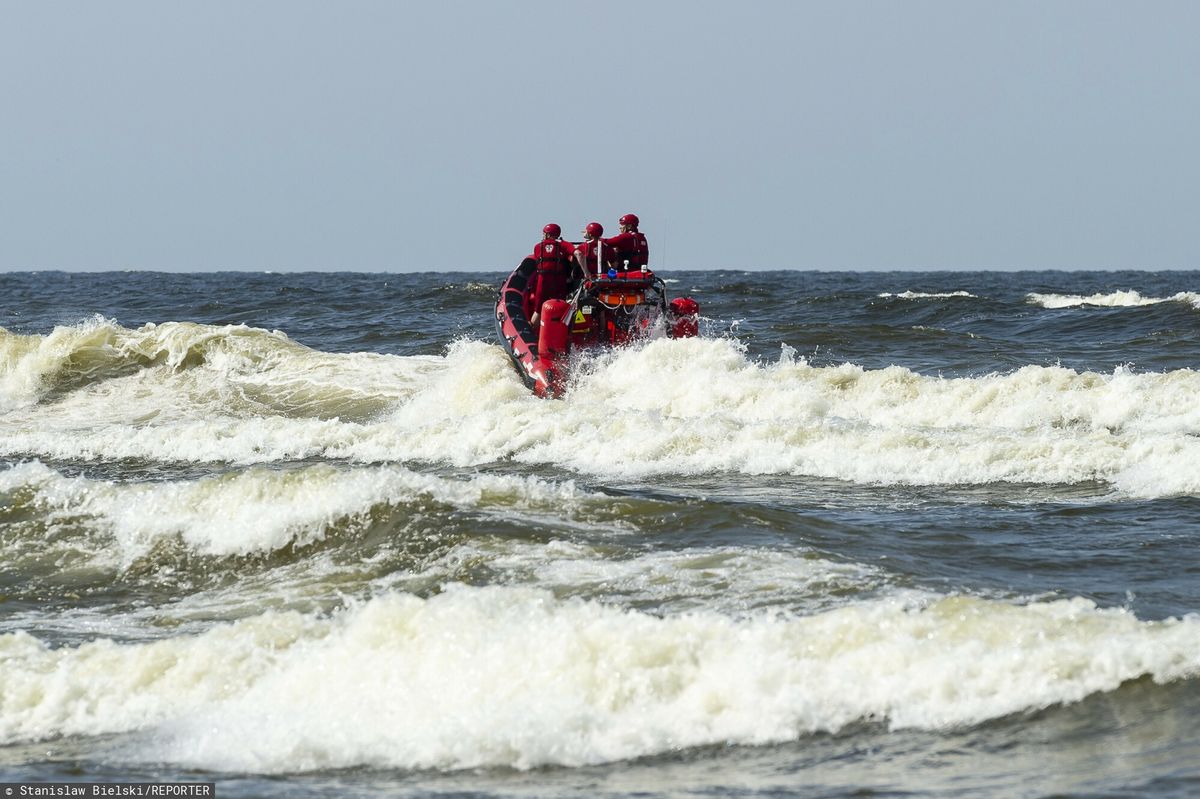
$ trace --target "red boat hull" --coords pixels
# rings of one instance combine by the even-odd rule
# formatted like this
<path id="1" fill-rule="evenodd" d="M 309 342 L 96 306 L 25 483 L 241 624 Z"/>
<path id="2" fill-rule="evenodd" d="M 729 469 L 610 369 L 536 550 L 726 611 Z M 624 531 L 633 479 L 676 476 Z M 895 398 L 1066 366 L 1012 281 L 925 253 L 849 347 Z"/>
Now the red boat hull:
<path id="1" fill-rule="evenodd" d="M 539 397 L 560 397 L 565 393 L 569 353 L 574 349 L 621 345 L 647 334 L 657 318 L 664 318 L 667 336 L 675 338 L 691 337 L 698 334 L 699 305 L 691 298 L 677 298 L 667 304 L 664 283 L 649 270 L 610 274 L 589 279 L 574 289 L 569 300 L 547 300 L 542 307 L 540 329 L 535 330 L 525 315 L 525 296 L 537 267 L 533 259 L 525 259 L 501 285 L 495 314 L 498 336 L 526 385 Z"/>

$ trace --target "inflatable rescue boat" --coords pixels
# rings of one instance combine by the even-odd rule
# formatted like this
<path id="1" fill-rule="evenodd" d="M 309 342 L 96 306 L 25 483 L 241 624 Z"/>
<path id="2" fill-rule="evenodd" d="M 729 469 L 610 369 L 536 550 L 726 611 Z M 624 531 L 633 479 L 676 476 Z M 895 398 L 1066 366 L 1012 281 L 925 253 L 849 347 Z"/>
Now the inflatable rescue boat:
<path id="1" fill-rule="evenodd" d="M 650 336 L 660 327 L 671 338 L 693 337 L 698 334 L 699 305 L 691 297 L 681 297 L 668 301 L 664 281 L 648 269 L 620 272 L 613 270 L 581 280 L 569 290 L 565 299 L 547 299 L 541 305 L 539 323 L 535 329 L 527 313 L 528 295 L 537 271 L 537 262 L 527 257 L 501 285 L 495 313 L 498 336 L 526 385 L 539 397 L 561 397 L 566 390 L 570 352 L 583 348 L 612 347 Z"/>

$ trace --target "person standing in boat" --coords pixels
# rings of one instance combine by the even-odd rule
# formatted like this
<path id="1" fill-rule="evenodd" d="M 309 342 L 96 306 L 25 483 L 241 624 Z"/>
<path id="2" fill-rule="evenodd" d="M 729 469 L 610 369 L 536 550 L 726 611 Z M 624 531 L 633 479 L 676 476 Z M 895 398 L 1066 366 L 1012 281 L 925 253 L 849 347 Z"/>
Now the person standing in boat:
<path id="1" fill-rule="evenodd" d="M 638 231 L 639 220 L 636 214 L 624 214 L 618 221 L 620 230 L 618 235 L 602 240 L 607 251 L 606 260 L 613 263 L 619 271 L 642 271 L 648 266 L 648 245 L 645 235 Z"/>
<path id="2" fill-rule="evenodd" d="M 606 246 L 601 238 L 603 231 L 602 225 L 598 222 L 593 221 L 588 223 L 583 230 L 584 241 L 575 246 L 575 257 L 578 263 L 582 267 L 585 277 L 593 277 L 600 274 L 602 264 L 600 258 L 605 265 L 609 260 Z"/>
<path id="3" fill-rule="evenodd" d="M 567 286 L 573 262 L 574 245 L 570 242 L 562 240 L 560 226 L 555 223 L 549 223 L 543 227 L 543 239 L 535 247 L 530 257 L 537 265 L 537 271 L 533 274 L 526 296 L 526 316 L 535 330 L 538 325 L 542 303 L 549 299 L 565 299 L 567 292 Z"/>

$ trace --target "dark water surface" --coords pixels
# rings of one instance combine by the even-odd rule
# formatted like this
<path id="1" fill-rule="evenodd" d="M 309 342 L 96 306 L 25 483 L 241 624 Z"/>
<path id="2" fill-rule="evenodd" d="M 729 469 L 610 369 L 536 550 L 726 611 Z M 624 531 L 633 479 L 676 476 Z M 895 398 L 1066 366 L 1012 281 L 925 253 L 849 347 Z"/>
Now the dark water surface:
<path id="1" fill-rule="evenodd" d="M 1200 792 L 1200 272 L 829 273 L 671 272 L 670 289 L 702 303 L 704 336 L 580 358 L 566 400 L 530 397 L 492 337 L 496 274 L 0 274 L 0 780 L 213 779 L 221 796 L 671 796 L 1192 797 Z"/>

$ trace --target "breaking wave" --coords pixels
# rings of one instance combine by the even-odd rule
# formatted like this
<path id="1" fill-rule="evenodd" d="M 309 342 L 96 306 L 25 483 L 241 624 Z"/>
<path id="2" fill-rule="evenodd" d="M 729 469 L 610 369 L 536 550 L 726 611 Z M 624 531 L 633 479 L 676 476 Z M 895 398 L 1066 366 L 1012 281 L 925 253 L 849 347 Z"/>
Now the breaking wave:
<path id="1" fill-rule="evenodd" d="M 1194 677 L 1200 669 L 1200 620 L 1140 621 L 1125 610 L 1100 610 L 1082 599 L 1018 605 L 959 596 L 891 597 L 808 616 L 772 614 L 737 620 L 711 611 L 659 617 L 530 589 L 452 587 L 426 600 L 402 593 L 385 594 L 332 615 L 270 612 L 193 635 L 128 645 L 104 639 L 57 650 L 22 632 L 0 636 L 0 743 L 28 742 L 64 735 L 128 734 L 113 742 L 124 758 L 215 770 L 267 773 L 359 766 L 448 769 L 600 763 L 711 744 L 768 744 L 866 721 L 919 730 L 972 725 L 1007 715 L 1076 701 L 1144 676 L 1161 683 Z"/>
<path id="2" fill-rule="evenodd" d="M 367 353 L 340 355 L 322 353 L 293 342 L 284 333 L 236 325 L 217 326 L 183 322 L 151 323 L 132 331 L 100 316 L 79 325 L 58 327 L 47 335 L 19 335 L 0 328 L 0 411 L 29 406 L 42 401 L 63 401 L 79 391 L 94 399 L 107 398 L 118 404 L 134 403 L 148 419 L 170 411 L 153 405 L 166 387 L 193 406 L 205 406 L 242 414 L 280 414 L 295 417 L 369 417 L 401 394 L 413 376 L 413 365 L 422 361 Z"/>
<path id="3" fill-rule="evenodd" d="M 881 293 L 877 295 L 880 298 L 915 299 L 937 299 L 960 298 L 969 298 L 978 299 L 977 295 L 971 293 L 966 291 L 959 291 L 935 293 L 917 292 L 909 290 L 899 293 Z"/>
<path id="4" fill-rule="evenodd" d="M 1146 297 L 1134 290 L 1126 290 L 1107 293 L 1099 293 L 1086 296 L 1032 293 L 1027 295 L 1028 302 L 1049 309 L 1054 309 L 1083 306 L 1114 307 L 1137 307 L 1172 302 L 1186 303 L 1200 310 L 1200 293 L 1192 292 L 1180 292 L 1165 298 Z"/>
<path id="5" fill-rule="evenodd" d="M 813 366 L 786 347 L 777 362 L 754 361 L 737 342 L 726 339 L 665 340 L 580 360 L 566 401 L 538 401 L 523 387 L 499 346 L 477 341 L 456 341 L 444 357 L 319 353 L 264 330 L 178 325 L 127 331 L 105 322 L 40 337 L 8 337 L 0 382 L 0 401 L 9 407 L 0 457 L 65 460 L 119 460 L 248 464 L 331 457 L 361 463 L 420 462 L 464 467 L 507 461 L 634 479 L 659 474 L 773 474 L 818 477 L 868 484 L 961 485 L 996 483 L 1065 484 L 1101 481 L 1130 496 L 1200 495 L 1200 375 L 1189 369 L 1147 374 L 1120 367 L 1110 374 L 1031 365 L 1006 374 L 951 378 L 923 375 L 902 367 Z M 75 335 L 76 351 L 64 343 Z"/>
<path id="6" fill-rule="evenodd" d="M 113 557 L 121 568 L 150 552 L 157 543 L 178 538 L 192 551 L 202 555 L 231 556 L 268 553 L 288 547 L 300 547 L 322 540 L 334 526 L 366 526 L 374 509 L 428 500 L 446 505 L 448 513 L 481 506 L 509 511 L 539 507 L 562 514 L 589 496 L 570 481 L 558 484 L 538 478 L 503 475 L 474 475 L 460 480 L 418 473 L 399 466 L 341 468 L 323 464 L 282 471 L 261 467 L 193 480 L 129 483 L 64 476 L 35 461 L 0 471 L 0 521 L 10 514 L 22 520 L 10 523 L 16 530 L 32 527 L 25 539 L 57 537 L 64 531 L 80 527 L 112 536 L 98 551 Z"/>
<path id="7" fill-rule="evenodd" d="M 892 583 L 887 573 L 865 565 L 832 561 L 810 551 L 786 552 L 742 546 L 644 553 L 638 546 L 620 555 L 620 540 L 657 530 L 667 509 L 662 501 L 614 497 L 577 488 L 574 481 L 556 482 L 530 476 L 471 474 L 448 477 L 417 473 L 397 466 L 355 467 L 312 466 L 283 470 L 258 467 L 195 480 L 129 483 L 65 476 L 35 461 L 0 471 L 0 558 L 13 572 L 32 575 L 23 595 L 44 585 L 43 571 L 58 585 L 107 585 L 115 573 L 128 583 L 180 583 L 197 593 L 188 603 L 224 615 L 231 591 L 221 580 L 227 570 L 208 560 L 192 562 L 191 554 L 211 558 L 282 555 L 232 563 L 257 591 L 309 608 L 313 599 L 363 590 L 399 590 L 419 593 L 469 574 L 473 583 L 532 586 L 554 590 L 555 595 L 605 599 L 670 613 L 706 607 L 737 613 L 767 606 L 808 611 L 830 607 L 848 594 L 884 590 Z M 494 531 L 497 519 L 517 530 L 534 524 L 552 535 L 505 534 L 481 536 L 474 533 L 485 516 Z M 97 621 L 88 615 L 41 627 L 72 636 Z M 582 528 L 601 537 L 598 544 L 571 540 Z M 20 617 L 0 620 L 0 631 L 23 628 Z M 249 576 L 270 573 L 270 587 Z M 718 597 L 711 592 L 714 579 L 723 586 Z"/>

